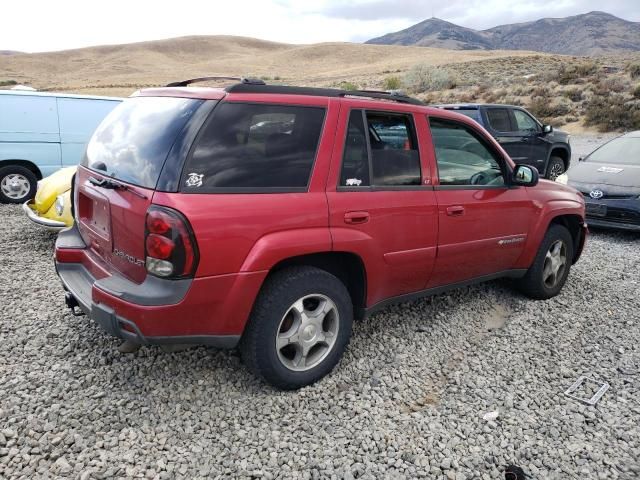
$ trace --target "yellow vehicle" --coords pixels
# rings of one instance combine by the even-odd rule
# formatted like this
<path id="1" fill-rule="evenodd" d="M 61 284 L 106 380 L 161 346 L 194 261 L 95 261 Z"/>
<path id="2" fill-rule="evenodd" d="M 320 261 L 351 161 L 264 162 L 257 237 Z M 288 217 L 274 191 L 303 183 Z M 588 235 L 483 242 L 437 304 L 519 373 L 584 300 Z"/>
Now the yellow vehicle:
<path id="1" fill-rule="evenodd" d="M 56 231 L 73 225 L 74 221 L 71 211 L 71 184 L 72 178 L 76 171 L 77 167 L 73 166 L 62 169 L 38 182 L 37 192 L 33 200 L 30 200 L 23 204 L 23 208 L 29 219 L 35 223 L 50 230 Z"/>

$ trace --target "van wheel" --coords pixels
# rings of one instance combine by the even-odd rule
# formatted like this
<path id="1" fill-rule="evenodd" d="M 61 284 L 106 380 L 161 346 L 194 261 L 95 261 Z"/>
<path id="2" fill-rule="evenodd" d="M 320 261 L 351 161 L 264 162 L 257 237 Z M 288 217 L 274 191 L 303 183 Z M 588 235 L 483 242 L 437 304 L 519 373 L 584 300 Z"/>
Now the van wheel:
<path id="1" fill-rule="evenodd" d="M 523 293 L 531 298 L 544 300 L 556 296 L 561 290 L 565 283 L 570 271 L 573 257 L 573 239 L 567 228 L 561 225 L 553 224 L 548 230 L 540 246 L 534 261 L 523 278 L 517 281 L 517 286 Z"/>
<path id="2" fill-rule="evenodd" d="M 290 267 L 275 273 L 266 282 L 256 301 L 250 320 L 246 327 L 240 346 L 241 355 L 244 362 L 251 371 L 275 387 L 287 390 L 297 389 L 315 382 L 331 372 L 342 356 L 350 340 L 353 317 L 353 308 L 350 296 L 344 284 L 335 276 L 323 270 L 312 267 Z"/>
<path id="3" fill-rule="evenodd" d="M 547 171 L 547 179 L 555 181 L 558 176 L 562 175 L 565 171 L 565 165 L 563 160 L 559 157 L 552 156 L 550 159 Z"/>
<path id="4" fill-rule="evenodd" d="M 16 165 L 10 165 L 0 169 L 0 202 L 5 203 L 23 203 L 35 196 L 37 185 L 37 178 L 33 172 L 24 167 Z"/>

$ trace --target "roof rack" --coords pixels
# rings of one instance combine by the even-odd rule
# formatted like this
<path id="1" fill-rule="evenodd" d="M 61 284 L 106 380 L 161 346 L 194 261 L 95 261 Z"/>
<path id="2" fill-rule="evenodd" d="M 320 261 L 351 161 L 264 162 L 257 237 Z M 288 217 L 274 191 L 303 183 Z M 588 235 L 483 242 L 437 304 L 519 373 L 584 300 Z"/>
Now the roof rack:
<path id="1" fill-rule="evenodd" d="M 252 83 L 244 82 L 231 85 L 225 88 L 225 92 L 232 93 L 281 94 L 296 95 L 322 96 L 335 98 L 356 97 L 368 98 L 384 100 L 415 105 L 425 105 L 422 101 L 406 95 L 401 92 L 397 91 L 359 90 L 348 90 L 325 88 L 306 87 L 275 85 L 268 85 L 260 80 L 261 83 Z"/>
<path id="2" fill-rule="evenodd" d="M 242 84 L 251 85 L 265 85 L 265 82 L 259 79 L 251 78 L 234 77 L 218 76 L 208 76 L 206 77 L 202 77 L 184 80 L 167 84 L 166 87 L 185 87 L 191 84 L 196 83 L 215 80 L 229 80 L 238 81 Z"/>

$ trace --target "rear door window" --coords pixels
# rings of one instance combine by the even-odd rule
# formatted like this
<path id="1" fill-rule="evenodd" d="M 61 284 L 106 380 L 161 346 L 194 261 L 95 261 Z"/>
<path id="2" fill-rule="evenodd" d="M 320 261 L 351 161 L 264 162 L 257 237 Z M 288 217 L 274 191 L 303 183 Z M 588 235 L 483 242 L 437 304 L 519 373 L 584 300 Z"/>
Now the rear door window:
<path id="1" fill-rule="evenodd" d="M 319 143 L 325 115 L 325 108 L 266 104 L 249 104 L 228 102 L 218 105 L 199 137 L 183 172 L 181 186 L 185 192 L 200 193 L 223 191 L 306 191 L 308 186 Z"/>
<path id="2" fill-rule="evenodd" d="M 508 109 L 504 108 L 488 108 L 486 112 L 487 117 L 490 127 L 494 130 L 500 132 L 508 132 L 515 131 L 511 124 L 511 120 Z"/>
<path id="3" fill-rule="evenodd" d="M 341 187 L 390 186 L 412 186 L 421 184 L 420 160 L 415 131 L 411 115 L 393 113 L 368 111 L 364 113 L 360 110 L 353 110 L 350 115 L 343 158 L 343 164 L 340 183 Z"/>

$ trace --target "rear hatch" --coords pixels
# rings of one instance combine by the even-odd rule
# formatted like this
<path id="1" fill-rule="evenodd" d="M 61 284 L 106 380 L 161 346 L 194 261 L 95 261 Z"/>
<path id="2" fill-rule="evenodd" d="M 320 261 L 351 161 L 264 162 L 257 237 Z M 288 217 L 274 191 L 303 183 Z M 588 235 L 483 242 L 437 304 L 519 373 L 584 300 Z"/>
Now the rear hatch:
<path id="1" fill-rule="evenodd" d="M 135 97 L 126 100 L 108 115 L 92 136 L 77 175 L 76 217 L 78 228 L 89 249 L 105 263 L 109 270 L 120 273 L 134 282 L 141 283 L 146 278 L 145 255 L 145 221 L 147 210 L 151 204 L 155 188 L 170 150 L 191 117 L 201 104 L 201 100 L 167 97 Z"/>

